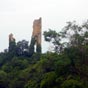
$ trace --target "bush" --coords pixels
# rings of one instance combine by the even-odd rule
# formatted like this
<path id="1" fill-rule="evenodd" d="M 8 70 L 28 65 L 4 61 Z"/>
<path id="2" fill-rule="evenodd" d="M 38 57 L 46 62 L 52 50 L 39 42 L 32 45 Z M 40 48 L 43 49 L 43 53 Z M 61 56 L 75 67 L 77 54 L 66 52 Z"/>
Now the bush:
<path id="1" fill-rule="evenodd" d="M 40 88 L 52 88 L 55 84 L 56 75 L 55 72 L 49 72 L 44 75 L 44 79 L 41 81 Z"/>
<path id="2" fill-rule="evenodd" d="M 82 83 L 78 81 L 73 79 L 70 79 L 65 81 L 61 84 L 61 88 L 83 88 L 83 87 Z"/>

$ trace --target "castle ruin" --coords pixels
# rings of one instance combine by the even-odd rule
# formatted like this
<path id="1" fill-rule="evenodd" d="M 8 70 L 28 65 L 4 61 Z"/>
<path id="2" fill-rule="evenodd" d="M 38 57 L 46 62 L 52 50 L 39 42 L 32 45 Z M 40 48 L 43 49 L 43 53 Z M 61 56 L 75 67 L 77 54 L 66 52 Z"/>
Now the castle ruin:
<path id="1" fill-rule="evenodd" d="M 41 18 L 34 20 L 33 25 L 33 30 L 30 44 L 27 51 L 29 52 L 27 52 L 29 56 L 33 55 L 33 54 L 35 50 L 35 45 L 36 47 L 36 51 L 37 53 L 41 53 L 41 28 L 42 30 L 41 26 L 42 28 Z M 17 47 L 16 46 L 15 38 L 14 38 L 12 33 L 10 34 L 9 35 L 9 52 L 13 52 L 11 51 L 15 52 L 16 50 Z M 15 51 L 13 51 L 14 49 Z"/>
<path id="2" fill-rule="evenodd" d="M 36 41 L 36 45 L 39 45 L 37 44 L 41 45 L 41 18 L 40 18 L 36 20 L 34 20 L 33 25 L 33 30 L 32 37 L 34 37 Z"/>
<path id="3" fill-rule="evenodd" d="M 14 39 L 12 32 L 10 35 L 9 33 L 9 42 L 15 41 L 15 37 Z"/>
<path id="4" fill-rule="evenodd" d="M 41 18 L 34 20 L 33 25 L 33 29 L 31 43 L 34 38 L 35 40 L 34 45 L 36 45 L 36 52 L 41 53 L 41 35 L 42 23 L 42 19 Z"/>

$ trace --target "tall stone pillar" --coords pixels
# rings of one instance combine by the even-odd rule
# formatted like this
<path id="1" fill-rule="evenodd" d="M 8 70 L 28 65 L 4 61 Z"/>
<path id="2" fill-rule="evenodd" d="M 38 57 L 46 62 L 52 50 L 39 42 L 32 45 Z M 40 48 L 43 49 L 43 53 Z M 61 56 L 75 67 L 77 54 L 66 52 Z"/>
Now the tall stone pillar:
<path id="1" fill-rule="evenodd" d="M 31 41 L 29 48 L 29 56 L 32 56 L 34 52 L 35 48 L 34 46 L 36 45 L 36 51 L 39 55 L 41 52 L 41 35 L 42 25 L 41 18 L 34 20 L 33 25 L 33 29 Z"/>
<path id="2" fill-rule="evenodd" d="M 14 52 L 15 54 L 16 46 L 15 38 L 14 38 L 12 33 L 10 34 L 9 35 L 9 52 Z"/>
<path id="3" fill-rule="evenodd" d="M 33 29 L 32 38 L 34 38 L 35 39 L 36 51 L 37 52 L 41 53 L 41 35 L 42 25 L 41 18 L 34 20 L 33 25 Z"/>
<path id="4" fill-rule="evenodd" d="M 41 45 L 41 18 L 40 18 L 36 20 L 34 20 L 33 25 L 33 29 L 32 38 L 33 36 L 36 40 L 36 43 Z"/>
<path id="5" fill-rule="evenodd" d="M 14 39 L 12 32 L 10 35 L 9 33 L 9 42 L 11 42 L 15 41 L 15 37 Z"/>

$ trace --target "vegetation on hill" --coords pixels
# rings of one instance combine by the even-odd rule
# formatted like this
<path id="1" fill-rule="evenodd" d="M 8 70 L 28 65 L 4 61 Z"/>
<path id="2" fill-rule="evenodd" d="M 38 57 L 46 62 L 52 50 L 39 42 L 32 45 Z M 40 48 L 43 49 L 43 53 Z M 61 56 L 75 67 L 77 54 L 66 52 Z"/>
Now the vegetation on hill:
<path id="1" fill-rule="evenodd" d="M 5 50 L 5 51 L 0 53 L 0 88 L 88 88 L 88 21 L 81 25 L 77 25 L 76 22 L 68 22 L 66 26 L 58 33 L 54 30 L 45 31 L 44 34 L 45 41 L 49 42 L 53 42 L 52 43 L 54 47 L 54 52 L 47 52 L 43 54 L 37 53 L 34 52 L 34 48 L 33 46 L 34 42 L 34 38 L 29 48 L 28 43 L 26 40 L 20 41 L 16 44 L 15 42 L 11 42 L 10 47 L 9 45 L 9 50 Z"/>

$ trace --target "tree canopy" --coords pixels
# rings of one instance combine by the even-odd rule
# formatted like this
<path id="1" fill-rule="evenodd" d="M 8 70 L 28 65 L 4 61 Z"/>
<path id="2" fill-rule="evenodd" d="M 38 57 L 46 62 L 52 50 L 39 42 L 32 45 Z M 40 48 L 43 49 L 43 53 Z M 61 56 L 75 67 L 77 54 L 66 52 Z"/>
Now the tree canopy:
<path id="1" fill-rule="evenodd" d="M 54 47 L 54 52 L 52 52 L 40 53 L 40 47 L 39 45 L 36 53 L 34 50 L 35 40 L 33 37 L 29 46 L 28 44 L 28 41 L 24 40 L 16 42 L 10 42 L 9 47 L 10 48 L 4 51 L 6 52 L 1 52 L 0 55 L 0 88 L 88 88 L 88 21 L 87 21 L 81 25 L 79 25 L 75 22 L 67 22 L 67 24 L 61 31 L 57 32 L 55 30 L 49 29 L 49 30 L 44 32 L 44 35 L 45 41 L 49 42 L 53 42 L 52 43 Z"/>

